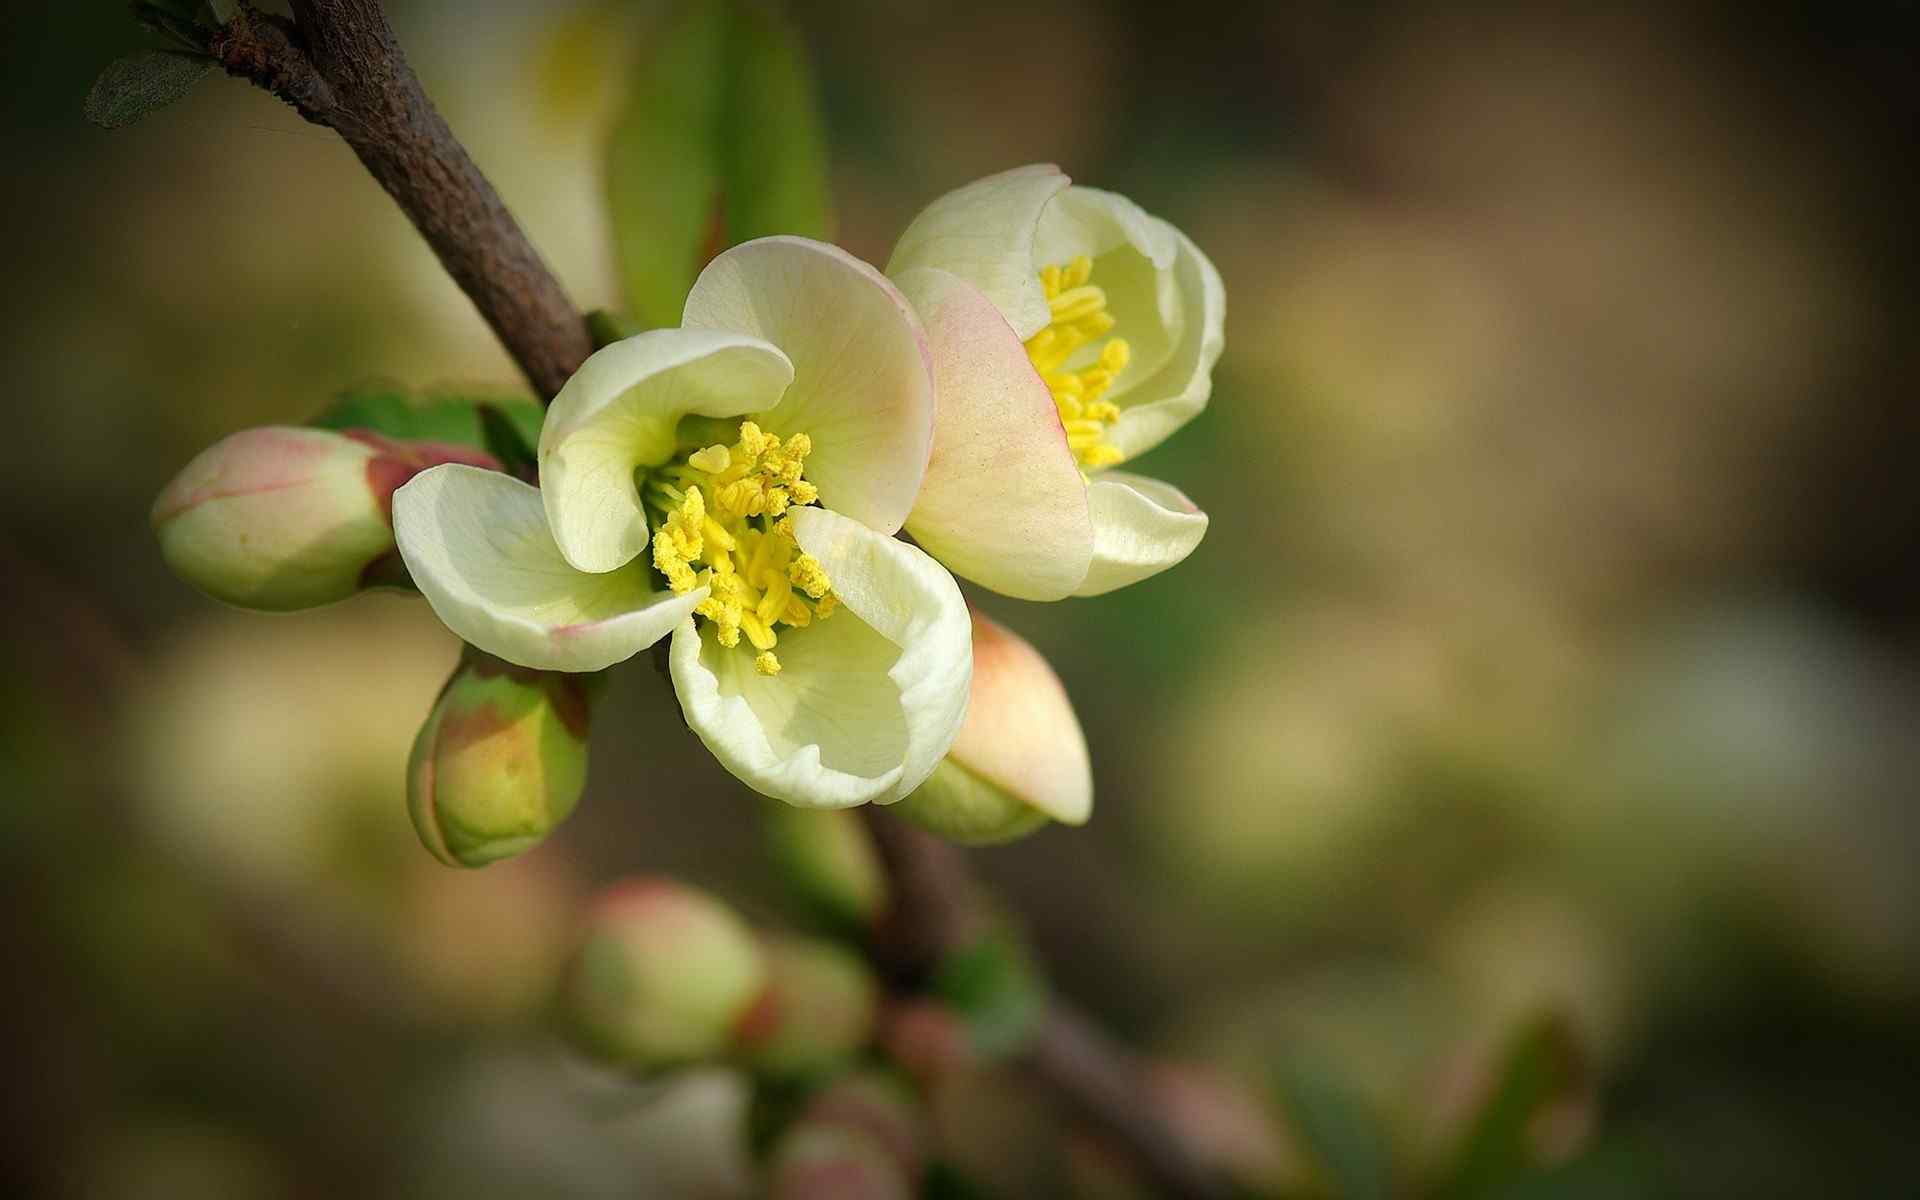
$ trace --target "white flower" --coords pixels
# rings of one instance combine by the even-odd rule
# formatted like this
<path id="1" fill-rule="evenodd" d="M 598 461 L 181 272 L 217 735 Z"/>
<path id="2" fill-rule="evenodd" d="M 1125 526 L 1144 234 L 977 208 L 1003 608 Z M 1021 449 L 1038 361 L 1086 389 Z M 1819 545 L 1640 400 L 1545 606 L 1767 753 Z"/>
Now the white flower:
<path id="1" fill-rule="evenodd" d="M 1216 269 L 1185 235 L 1119 195 L 1073 185 L 1055 166 L 1026 166 L 977 181 L 933 201 L 909 226 L 894 249 L 887 273 L 912 300 L 927 328 L 939 398 L 935 445 L 923 489 L 907 527 L 917 541 L 959 574 L 1010 596 L 1039 600 L 1103 593 L 1150 576 L 1184 559 L 1203 538 L 1208 518 L 1169 484 L 1111 469 L 1155 446 L 1205 408 L 1223 342 L 1224 290 Z"/>
<path id="2" fill-rule="evenodd" d="M 928 555 L 895 537 L 919 489 L 933 438 L 933 386 L 923 332 L 907 300 L 876 271 L 834 247 L 786 236 L 747 243 L 718 256 L 693 286 L 682 328 L 647 332 L 595 353 L 554 400 L 541 435 L 539 490 L 500 474 L 453 466 L 425 472 L 394 495 L 398 545 L 416 583 L 449 628 L 483 650 L 527 667 L 592 671 L 629 658 L 671 632 L 670 668 L 687 722 L 728 769 L 761 793 L 811 808 L 894 802 L 918 787 L 949 748 L 964 716 L 971 669 L 969 616 L 953 579 Z"/>

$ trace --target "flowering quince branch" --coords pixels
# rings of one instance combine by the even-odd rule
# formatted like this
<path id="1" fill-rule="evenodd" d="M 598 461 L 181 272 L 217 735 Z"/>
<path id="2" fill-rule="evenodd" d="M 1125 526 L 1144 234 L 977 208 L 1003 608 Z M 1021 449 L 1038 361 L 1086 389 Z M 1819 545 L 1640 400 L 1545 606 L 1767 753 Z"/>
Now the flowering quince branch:
<path id="1" fill-rule="evenodd" d="M 216 61 L 338 132 L 412 220 L 551 408 L 539 439 L 536 488 L 477 451 L 314 430 L 260 430 L 234 436 L 194 460 L 153 514 L 170 565 L 216 596 L 250 607 L 299 609 L 405 576 L 470 647 L 416 742 L 408 779 L 412 817 L 427 848 L 448 864 L 479 866 L 535 845 L 578 800 L 595 673 L 670 637 L 669 669 L 688 724 L 728 770 L 760 792 L 803 809 L 861 806 L 890 898 L 865 938 L 876 969 L 897 987 L 917 992 L 994 925 L 964 859 L 950 844 L 1008 840 L 1051 820 L 1080 825 L 1092 810 L 1086 743 L 1059 681 L 1031 646 L 966 606 L 947 569 L 1016 598 L 1051 599 L 1109 591 L 1178 563 L 1203 537 L 1207 518 L 1171 486 L 1111 469 L 1166 437 L 1205 405 L 1224 312 L 1219 275 L 1185 236 L 1116 195 L 1072 186 L 1054 167 L 1029 167 L 981 181 L 937 201 L 908 228 L 884 274 L 831 246 L 797 237 L 767 237 L 721 253 L 694 284 L 680 326 L 623 338 L 593 354 L 589 328 L 420 88 L 376 0 L 294 0 L 292 22 L 239 4 L 205 47 Z M 605 897 L 583 949 L 574 1014 L 582 1042 L 635 1061 L 686 1061 L 721 1051 L 775 1074 L 807 1058 L 784 994 L 815 996 L 811 1036 L 864 1030 L 869 972 L 831 945 L 763 943 L 712 899 L 665 882 L 633 885 Z M 1064 1007 L 1052 1002 L 1022 1032 L 1019 1058 L 1172 1195 L 1224 1195 L 1221 1181 L 1156 1114 L 1130 1058 Z M 830 1131 L 816 1128 L 774 1157 L 774 1179 L 803 1176 Z M 667 1006 L 653 1014 L 603 1002 L 608 965 Z M 530 789 L 502 794 L 505 760 Z"/>

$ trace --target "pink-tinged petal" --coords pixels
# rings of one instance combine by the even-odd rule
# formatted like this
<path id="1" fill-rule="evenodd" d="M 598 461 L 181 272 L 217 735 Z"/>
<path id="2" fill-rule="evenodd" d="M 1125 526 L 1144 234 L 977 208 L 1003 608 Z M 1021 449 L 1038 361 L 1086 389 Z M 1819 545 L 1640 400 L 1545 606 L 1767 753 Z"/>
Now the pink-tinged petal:
<path id="1" fill-rule="evenodd" d="M 568 563 L 582 572 L 609 572 L 629 562 L 646 549 L 649 533 L 636 485 L 635 469 L 664 462 L 676 452 L 676 426 L 687 415 L 727 418 L 760 411 L 775 403 L 793 376 L 793 367 L 777 348 L 751 336 L 710 330 L 658 329 L 609 345 L 590 357 L 555 397 L 542 428 L 539 451 L 541 494 L 555 542 Z"/>
<path id="2" fill-rule="evenodd" d="M 1094 478 L 1088 490 L 1094 529 L 1094 555 L 1087 577 L 1074 593 L 1079 596 L 1099 595 L 1152 576 L 1184 560 L 1198 546 L 1208 526 L 1208 518 L 1185 495 L 1171 485 L 1139 475 L 1109 471 Z"/>
<path id="3" fill-rule="evenodd" d="M 1056 600 L 1070 595 L 1086 575 L 1094 544 L 1086 490 L 1050 392 L 1036 373 L 1020 340 L 983 292 L 944 270 L 917 269 L 903 273 L 897 281 L 917 308 L 928 331 L 938 398 L 933 453 L 908 528 L 917 542 L 957 574 L 1003 594 L 1027 600 Z"/>
<path id="4" fill-rule="evenodd" d="M 286 427 L 263 427 L 235 433 L 196 456 L 158 496 L 151 514 L 164 560 L 176 574 L 217 599 L 243 607 L 272 611 L 289 611 L 326 604 L 353 594 L 363 585 L 366 569 L 392 551 L 393 539 L 385 507 L 395 475 L 418 468 L 393 462 L 380 446 L 334 431 Z"/>
<path id="5" fill-rule="evenodd" d="M 821 504 L 888 535 L 903 525 L 918 493 L 933 441 L 934 391 L 927 347 L 918 317 L 899 291 L 872 267 L 832 245 L 784 235 L 749 242 L 722 253 L 701 273 L 688 298 L 684 318 L 686 326 L 746 333 L 777 345 L 792 363 L 794 379 L 778 403 L 759 413 L 764 428 L 783 437 L 806 433 L 814 443 L 806 476 L 818 486 Z"/>
<path id="6" fill-rule="evenodd" d="M 1036 258 L 1035 238 L 1044 209 L 1070 182 L 1055 164 L 1035 164 L 983 178 L 937 198 L 913 220 L 897 242 L 886 271 L 893 278 L 915 268 L 933 268 L 956 274 L 981 290 L 1003 314 L 1021 340 L 1030 337 L 1048 324 L 1051 315 L 1037 273 L 1047 263 Z"/>
<path id="7" fill-rule="evenodd" d="M 412 578 L 441 620 L 464 640 L 500 658 L 528 668 L 577 672 L 598 670 L 631 657 L 672 631 L 708 593 L 704 587 L 680 594 L 656 590 L 648 567 L 637 561 L 608 573 L 583 573 L 568 564 L 551 537 L 539 490 L 506 475 L 462 465 L 443 465 L 421 473 L 393 495 L 394 528 L 399 549 Z"/>
<path id="8" fill-rule="evenodd" d="M 949 759 L 1055 820 L 1074 825 L 1085 824 L 1092 810 L 1092 779 L 1087 745 L 1066 690 L 1044 657 L 1025 640 L 976 611 L 972 612 L 973 681 L 967 717 L 949 752 Z"/>

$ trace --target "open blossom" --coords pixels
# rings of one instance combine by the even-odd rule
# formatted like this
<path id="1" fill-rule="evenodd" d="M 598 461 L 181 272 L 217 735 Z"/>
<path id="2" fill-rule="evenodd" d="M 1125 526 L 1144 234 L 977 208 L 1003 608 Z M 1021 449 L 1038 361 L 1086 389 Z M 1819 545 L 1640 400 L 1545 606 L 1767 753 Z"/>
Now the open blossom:
<path id="1" fill-rule="evenodd" d="M 968 613 L 951 576 L 927 554 L 895 537 L 918 493 L 933 438 L 933 385 L 922 331 L 907 300 L 875 270 L 830 245 L 785 236 L 746 243 L 717 257 L 692 288 L 682 328 L 646 332 L 595 353 L 554 400 L 540 438 L 540 489 L 498 473 L 451 465 L 425 472 L 393 497 L 399 548 L 416 583 L 445 623 L 469 642 L 512 663 L 549 670 L 593 671 L 624 660 L 671 633 L 670 669 L 687 722 L 729 770 L 760 792 L 801 806 L 834 807 L 899 800 L 920 784 L 948 749 L 964 715 L 971 665 Z"/>
<path id="2" fill-rule="evenodd" d="M 1208 518 L 1171 484 L 1114 469 L 1161 442 L 1205 407 L 1223 341 L 1224 291 L 1216 269 L 1185 235 L 1119 195 L 1074 185 L 1051 164 L 1019 168 L 974 182 L 934 201 L 912 222 L 895 247 L 887 272 L 914 303 L 928 331 L 939 398 L 936 440 L 922 493 L 906 526 L 917 541 L 958 574 L 1013 597 L 1041 600 L 1101 594 L 1152 575 L 1185 559 L 1204 536 Z"/>

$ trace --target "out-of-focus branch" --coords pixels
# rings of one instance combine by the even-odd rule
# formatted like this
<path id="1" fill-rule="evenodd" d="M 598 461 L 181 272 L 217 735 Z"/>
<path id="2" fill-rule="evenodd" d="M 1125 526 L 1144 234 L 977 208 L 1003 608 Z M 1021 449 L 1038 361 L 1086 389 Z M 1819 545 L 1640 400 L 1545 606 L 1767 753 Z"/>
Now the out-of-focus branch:
<path id="1" fill-rule="evenodd" d="M 1132 1056 L 1071 1007 L 1053 999 L 1024 1056 L 1022 1065 L 1061 1099 L 1076 1116 L 1126 1149 L 1161 1191 L 1170 1196 L 1204 1198 L 1226 1196 L 1226 1185 L 1174 1132 L 1159 1114 Z M 981 889 L 959 849 L 871 805 L 861 809 L 888 877 L 890 901 L 873 937 L 873 952 L 882 971 L 898 985 L 922 985 L 946 955 L 961 948 L 980 933 L 987 919 L 981 907 Z"/>
<path id="2" fill-rule="evenodd" d="M 587 325 L 492 187 L 428 99 L 396 41 L 378 0 L 294 0 L 292 22 L 241 4 L 228 26 L 214 33 L 207 48 L 229 73 L 249 80 L 291 104 L 307 120 L 335 129 L 404 211 L 538 391 L 550 399 L 592 350 Z"/>

